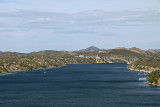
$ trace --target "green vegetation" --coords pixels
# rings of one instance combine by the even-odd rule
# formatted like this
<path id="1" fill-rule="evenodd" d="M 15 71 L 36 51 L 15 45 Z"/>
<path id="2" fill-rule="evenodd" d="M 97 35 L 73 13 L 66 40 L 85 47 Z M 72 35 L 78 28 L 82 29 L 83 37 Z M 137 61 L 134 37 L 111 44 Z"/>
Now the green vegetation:
<path id="1" fill-rule="evenodd" d="M 103 51 L 98 52 L 80 51 L 73 52 L 63 51 L 45 50 L 47 51 L 33 52 L 28 54 L 12 52 L 6 52 L 0 53 L 0 73 L 6 73 L 9 71 L 19 71 L 36 69 L 40 68 L 55 67 L 62 66 L 68 64 L 88 63 L 129 63 L 128 68 L 132 70 L 143 71 L 150 72 L 152 72 L 148 74 L 148 82 L 153 85 L 160 85 L 160 58 L 160 52 L 153 52 L 141 50 L 137 48 L 128 48 L 130 49 L 123 48 L 120 48 L 116 49 L 111 49 Z"/>
<path id="2" fill-rule="evenodd" d="M 132 66 L 133 69 L 142 70 L 148 71 L 152 72 L 153 70 L 160 69 L 160 59 L 141 59 L 133 63 L 128 66 L 130 69 Z"/>
<path id="3" fill-rule="evenodd" d="M 148 74 L 147 79 L 148 77 L 148 83 L 154 85 L 160 85 L 160 70 L 155 70 L 157 71 L 154 71 Z"/>
<path id="4" fill-rule="evenodd" d="M 41 51 L 39 52 L 35 52 L 27 54 L 18 53 L 6 52 L 0 54 L 0 73 L 7 73 L 9 71 L 18 71 L 29 70 L 41 68 L 54 67 L 65 66 L 63 65 L 69 64 L 86 63 L 96 63 L 95 58 L 75 57 L 80 55 L 72 52 L 60 51 Z"/>
<path id="5" fill-rule="evenodd" d="M 88 63 L 126 63 L 131 64 L 127 67 L 130 68 L 140 70 L 150 70 L 152 71 L 160 68 L 160 64 L 159 66 L 160 60 L 160 53 L 153 53 L 135 48 L 125 49 L 127 48 L 122 48 L 120 49 L 111 49 L 103 51 L 98 52 L 94 52 L 76 51 L 77 52 L 60 51 L 48 50 L 37 52 L 28 53 L 28 54 L 12 52 L 4 52 L 0 54 L 0 73 L 4 73 L 10 71 L 19 71 L 36 69 L 40 68 L 55 67 L 62 66 L 68 64 Z M 149 69 L 149 67 L 154 68 L 156 69 Z"/>
<path id="6" fill-rule="evenodd" d="M 113 55 L 127 56 L 132 57 L 145 57 L 145 56 L 135 52 L 129 50 L 121 49 L 114 49 L 109 52 L 109 53 Z"/>
<path id="7" fill-rule="evenodd" d="M 148 83 L 152 85 L 160 86 L 160 59 L 143 59 L 139 60 L 129 65 L 128 68 L 132 69 L 133 70 L 141 71 L 142 70 L 148 72 L 149 72 L 147 76 L 148 80 Z"/>
<path id="8" fill-rule="evenodd" d="M 7 73 L 8 71 L 6 68 L 0 67 L 0 73 Z"/>

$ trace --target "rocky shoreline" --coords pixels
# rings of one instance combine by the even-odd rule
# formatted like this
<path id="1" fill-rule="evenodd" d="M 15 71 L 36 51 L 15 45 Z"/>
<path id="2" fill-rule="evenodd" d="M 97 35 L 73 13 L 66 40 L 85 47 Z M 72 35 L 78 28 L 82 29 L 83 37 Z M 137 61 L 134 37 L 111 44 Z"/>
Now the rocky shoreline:
<path id="1" fill-rule="evenodd" d="M 143 66 L 139 65 L 138 67 L 133 64 L 130 64 L 130 66 L 129 64 L 127 68 L 131 70 L 136 71 L 142 72 L 151 73 L 153 71 L 158 70 L 158 68 L 155 68 L 147 66 Z"/>
<path id="2" fill-rule="evenodd" d="M 134 66 L 128 66 L 129 67 L 126 67 L 132 71 L 136 71 L 140 72 L 151 73 L 153 71 L 158 70 L 158 68 L 148 67 L 145 68 L 150 68 L 150 71 L 149 69 L 145 70 L 144 68 L 144 70 L 140 69 L 142 70 L 134 68 Z M 154 86 L 160 86 L 160 77 L 157 81 L 157 84 L 153 82 L 154 83 L 149 82 L 145 82 L 145 84 L 146 84 Z M 152 71 L 151 72 L 151 70 L 152 70 Z"/>

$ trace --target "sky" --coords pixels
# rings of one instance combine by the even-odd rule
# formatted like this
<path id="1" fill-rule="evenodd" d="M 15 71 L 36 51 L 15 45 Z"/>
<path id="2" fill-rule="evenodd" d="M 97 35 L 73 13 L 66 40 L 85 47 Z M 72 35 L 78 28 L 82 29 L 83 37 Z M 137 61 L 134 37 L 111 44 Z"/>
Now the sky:
<path id="1" fill-rule="evenodd" d="M 142 49 L 160 49 L 160 0 L 0 0 L 0 51 L 7 51 L 28 53 L 28 52 L 44 50 L 63 50 L 72 51 L 81 49 L 86 48 L 90 46 L 95 46 L 99 48 L 108 49 L 119 47 L 124 47 L 128 48 L 135 47 Z"/>

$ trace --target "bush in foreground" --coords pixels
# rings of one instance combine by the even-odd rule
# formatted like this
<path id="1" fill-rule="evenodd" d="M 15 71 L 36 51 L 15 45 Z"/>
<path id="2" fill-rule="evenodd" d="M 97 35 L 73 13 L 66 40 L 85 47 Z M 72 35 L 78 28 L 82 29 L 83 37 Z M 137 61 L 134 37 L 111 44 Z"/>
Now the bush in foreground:
<path id="1" fill-rule="evenodd" d="M 160 83 L 159 79 L 160 81 L 160 70 L 155 70 L 157 71 L 154 71 L 148 74 L 147 79 L 148 77 L 148 82 L 151 84 L 155 84 L 156 85 L 160 84 L 159 81 Z"/>

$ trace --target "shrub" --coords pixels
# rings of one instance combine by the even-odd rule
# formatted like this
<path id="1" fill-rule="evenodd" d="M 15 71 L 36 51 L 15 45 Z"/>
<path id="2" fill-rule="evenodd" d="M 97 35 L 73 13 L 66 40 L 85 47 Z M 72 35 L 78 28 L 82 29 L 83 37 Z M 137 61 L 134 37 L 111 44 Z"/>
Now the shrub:
<path id="1" fill-rule="evenodd" d="M 159 77 L 160 79 L 160 70 L 155 70 L 157 71 L 154 71 L 148 74 L 147 79 L 148 77 L 148 81 L 149 83 L 153 83 L 157 84 L 158 82 Z"/>

